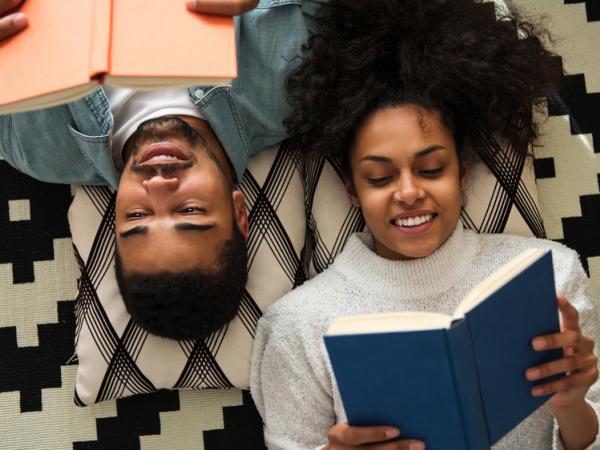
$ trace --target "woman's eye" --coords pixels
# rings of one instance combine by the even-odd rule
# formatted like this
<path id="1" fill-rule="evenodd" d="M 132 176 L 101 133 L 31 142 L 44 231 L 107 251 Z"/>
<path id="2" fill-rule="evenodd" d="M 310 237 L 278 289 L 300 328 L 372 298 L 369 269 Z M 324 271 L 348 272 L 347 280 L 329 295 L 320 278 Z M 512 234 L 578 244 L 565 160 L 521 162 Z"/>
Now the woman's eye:
<path id="1" fill-rule="evenodd" d="M 421 175 L 428 177 L 434 177 L 442 173 L 443 167 L 437 167 L 439 168 L 427 169 L 421 169 L 417 172 Z"/>
<path id="2" fill-rule="evenodd" d="M 384 185 L 392 179 L 392 177 L 390 176 L 384 176 L 386 177 L 382 177 L 368 178 L 367 179 L 368 184 L 372 186 L 380 186 Z"/>
<path id="3" fill-rule="evenodd" d="M 135 211 L 137 212 L 132 212 L 127 214 L 127 219 L 139 219 L 145 217 L 147 214 L 143 212 Z"/>

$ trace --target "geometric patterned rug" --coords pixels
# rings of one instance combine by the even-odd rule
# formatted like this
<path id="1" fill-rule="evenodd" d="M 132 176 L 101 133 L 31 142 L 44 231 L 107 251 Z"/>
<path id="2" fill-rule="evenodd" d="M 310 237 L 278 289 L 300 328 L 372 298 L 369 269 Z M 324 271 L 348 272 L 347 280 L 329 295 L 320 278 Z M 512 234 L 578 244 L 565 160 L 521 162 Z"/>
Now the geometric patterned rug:
<path id="1" fill-rule="evenodd" d="M 76 366 L 72 363 L 74 327 L 74 301 L 79 271 L 73 253 L 66 216 L 71 197 L 69 186 L 40 183 L 16 171 L 0 160 L 0 449 L 5 450 L 212 450 L 251 450 L 264 448 L 260 419 L 248 393 L 240 390 L 218 391 L 165 391 L 82 407 L 74 406 L 73 397 Z M 596 295 L 600 297 L 600 55 L 596 47 L 600 39 L 600 0 L 519 0 L 514 3 L 547 15 L 569 76 L 560 100 L 550 101 L 548 107 L 551 117 L 543 127 L 551 137 L 536 153 L 535 167 L 540 207 L 548 236 L 578 250 L 591 277 Z"/>
<path id="2" fill-rule="evenodd" d="M 537 14 L 542 13 L 555 38 L 554 46 L 557 52 L 563 56 L 563 65 L 567 73 L 563 89 L 558 98 L 550 99 L 547 106 L 550 117 L 541 130 L 547 135 L 542 138 L 542 146 L 534 152 L 539 201 L 547 234 L 550 239 L 557 240 L 578 251 L 591 279 L 596 298 L 600 298 L 600 53 L 597 48 L 600 41 L 600 0 L 518 0 L 526 11 Z"/>
<path id="3" fill-rule="evenodd" d="M 264 448 L 260 419 L 248 393 L 239 390 L 223 391 L 161 391 L 157 393 L 101 403 L 83 408 L 75 406 L 73 399 L 76 365 L 69 363 L 74 352 L 74 307 L 79 269 L 75 260 L 67 220 L 67 212 L 71 199 L 70 186 L 41 183 L 12 169 L 4 160 L 0 163 L 0 336 L 0 449 L 5 450 L 36 450 L 173 449 L 240 450 Z"/>

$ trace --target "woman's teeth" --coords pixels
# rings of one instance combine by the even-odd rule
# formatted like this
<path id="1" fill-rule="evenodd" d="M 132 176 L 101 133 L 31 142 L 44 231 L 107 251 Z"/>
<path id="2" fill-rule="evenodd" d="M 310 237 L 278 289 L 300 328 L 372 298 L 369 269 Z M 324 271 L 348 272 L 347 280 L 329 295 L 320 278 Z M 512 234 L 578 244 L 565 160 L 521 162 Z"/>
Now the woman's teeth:
<path id="1" fill-rule="evenodd" d="M 433 214 L 425 214 L 425 215 L 406 218 L 394 220 L 394 225 L 405 227 L 412 227 L 416 226 L 421 225 L 428 222 L 433 218 Z"/>

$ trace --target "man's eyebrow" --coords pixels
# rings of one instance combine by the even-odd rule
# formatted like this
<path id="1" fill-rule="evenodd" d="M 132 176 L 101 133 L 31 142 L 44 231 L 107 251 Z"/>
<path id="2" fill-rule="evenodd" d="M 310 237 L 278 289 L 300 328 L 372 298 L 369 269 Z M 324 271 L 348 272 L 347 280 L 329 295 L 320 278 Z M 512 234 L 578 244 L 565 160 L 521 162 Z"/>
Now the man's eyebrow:
<path id="1" fill-rule="evenodd" d="M 215 228 L 216 224 L 213 223 L 209 224 L 197 224 L 185 222 L 181 223 L 178 223 L 174 226 L 176 230 L 193 231 L 198 231 L 200 232 L 209 230 Z"/>
<path id="2" fill-rule="evenodd" d="M 216 224 L 197 224 L 184 222 L 182 223 L 178 223 L 173 227 L 178 230 L 189 231 L 195 231 L 200 232 L 209 230 L 215 228 Z M 137 235 L 144 234 L 148 233 L 148 226 L 136 226 L 126 231 L 118 233 L 121 238 L 127 238 L 133 235 Z"/>
<path id="3" fill-rule="evenodd" d="M 133 235 L 142 234 L 144 234 L 148 232 L 148 227 L 146 226 L 136 226 L 126 231 L 122 232 L 119 233 L 120 237 L 123 238 L 127 238 Z"/>

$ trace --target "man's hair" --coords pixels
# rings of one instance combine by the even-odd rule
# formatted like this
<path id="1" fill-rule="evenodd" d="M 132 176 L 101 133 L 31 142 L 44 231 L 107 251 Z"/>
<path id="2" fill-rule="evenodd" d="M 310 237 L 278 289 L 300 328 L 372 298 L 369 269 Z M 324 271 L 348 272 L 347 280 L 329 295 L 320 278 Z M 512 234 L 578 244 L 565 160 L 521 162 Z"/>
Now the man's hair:
<path id="1" fill-rule="evenodd" d="M 237 313 L 244 291 L 247 278 L 247 260 L 246 243 L 236 223 L 234 221 L 232 238 L 224 243 L 217 258 L 216 267 L 210 269 L 200 268 L 179 272 L 163 271 L 149 274 L 141 273 L 124 274 L 121 258 L 117 249 L 115 260 L 116 277 L 119 289 L 128 312 L 137 324 L 151 333 L 160 336 L 173 339 L 203 339 L 233 319 Z"/>

